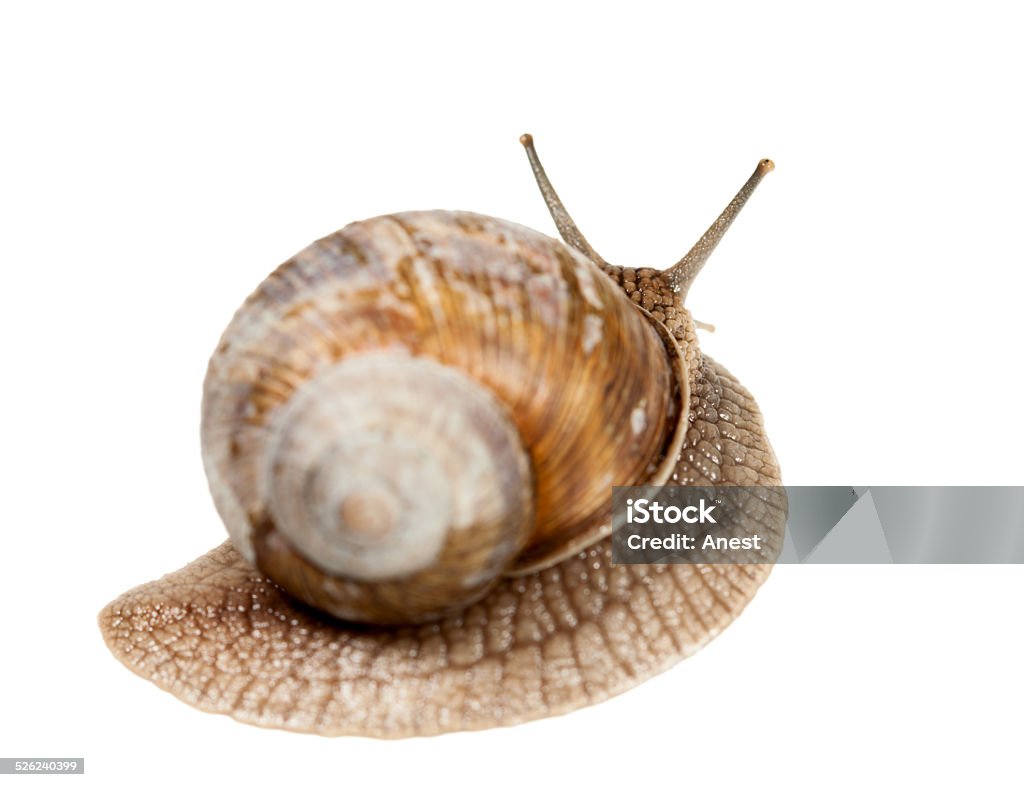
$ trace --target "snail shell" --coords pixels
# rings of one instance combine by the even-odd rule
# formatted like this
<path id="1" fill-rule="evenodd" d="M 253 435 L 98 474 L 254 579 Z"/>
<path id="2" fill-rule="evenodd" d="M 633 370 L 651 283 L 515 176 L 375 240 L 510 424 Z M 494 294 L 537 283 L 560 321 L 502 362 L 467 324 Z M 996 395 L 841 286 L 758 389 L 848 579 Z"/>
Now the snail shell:
<path id="1" fill-rule="evenodd" d="M 689 389 L 679 350 L 671 336 L 658 330 L 589 259 L 531 230 L 486 216 L 435 211 L 381 217 L 354 224 L 310 246 L 268 278 L 236 314 L 211 362 L 204 390 L 202 442 L 213 497 L 239 552 L 297 598 L 343 619 L 378 623 L 417 622 L 476 601 L 505 573 L 521 573 L 557 562 L 610 533 L 610 485 L 663 483 L 674 468 Z"/>
<path id="2" fill-rule="evenodd" d="M 691 653 L 731 621 L 767 574 L 769 565 L 610 566 L 610 486 L 673 483 L 778 484 L 780 476 L 755 402 L 728 373 L 697 350 L 694 324 L 682 302 L 691 280 L 769 166 L 765 161 L 691 253 L 670 271 L 620 269 L 601 260 L 572 223 L 551 187 L 528 138 L 523 138 L 542 191 L 567 246 L 511 222 L 468 213 L 433 211 L 391 215 L 359 222 L 315 243 L 276 270 L 237 311 L 211 360 L 204 388 L 202 445 L 211 492 L 232 540 L 176 574 L 127 593 L 100 613 L 106 643 L 129 667 L 195 705 L 258 724 L 317 732 L 397 737 L 508 724 L 558 713 L 611 696 Z M 296 604 L 294 598 L 334 617 L 330 620 Z"/>

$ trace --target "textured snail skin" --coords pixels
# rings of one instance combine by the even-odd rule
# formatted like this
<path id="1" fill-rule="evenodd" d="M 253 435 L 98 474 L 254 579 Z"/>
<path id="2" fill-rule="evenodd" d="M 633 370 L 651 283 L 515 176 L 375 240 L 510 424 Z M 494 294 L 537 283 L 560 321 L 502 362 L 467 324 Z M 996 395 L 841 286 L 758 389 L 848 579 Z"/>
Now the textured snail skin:
<path id="1" fill-rule="evenodd" d="M 195 707 L 256 725 L 322 734 L 395 738 L 501 726 L 559 714 L 609 698 L 657 674 L 700 649 L 739 614 L 771 571 L 767 564 L 611 566 L 608 538 L 553 567 L 528 576 L 505 578 L 485 599 L 441 621 L 400 628 L 378 629 L 338 623 L 299 605 L 247 564 L 228 542 L 179 571 L 125 593 L 100 612 L 100 624 L 107 646 L 128 668 Z M 708 484 L 728 478 L 768 485 L 779 483 L 779 471 L 753 397 L 725 370 L 705 355 L 697 365 L 691 403 L 692 418 L 676 472 L 693 484 Z"/>
<path id="2" fill-rule="evenodd" d="M 611 483 L 777 486 L 782 480 L 755 400 L 724 368 L 698 350 L 694 323 L 683 303 L 688 286 L 771 163 L 766 159 L 688 255 L 668 271 L 610 266 L 593 251 L 562 207 L 526 135 L 522 139 L 545 199 L 567 246 L 510 223 L 471 214 L 403 214 L 354 225 L 317 243 L 274 275 L 241 308 L 212 362 L 204 405 L 204 452 L 212 489 L 233 540 L 158 581 L 130 590 L 101 611 L 98 621 L 108 648 L 131 670 L 200 709 L 229 715 L 247 723 L 304 732 L 394 738 L 503 726 L 567 712 L 613 696 L 673 665 L 709 642 L 741 612 L 771 570 L 771 564 L 669 565 L 611 565 L 610 513 L 600 502 Z M 407 349 L 485 382 L 516 427 L 533 466 L 577 475 L 585 506 L 573 497 L 562 498 L 579 513 L 558 525 L 562 505 L 539 496 L 533 538 L 502 577 L 438 619 L 384 626 L 344 622 L 296 601 L 353 595 L 277 536 L 265 490 L 275 486 L 252 460 L 274 441 L 274 411 L 349 354 L 339 344 L 360 354 L 381 347 L 375 323 L 397 324 L 381 314 L 379 299 L 356 326 L 337 303 L 351 298 L 344 288 L 295 304 L 288 289 L 321 279 L 316 268 L 351 270 L 353 252 L 359 269 L 389 292 L 390 273 L 416 257 L 437 269 L 445 291 L 471 296 L 469 313 L 454 309 L 455 330 L 445 326 L 447 306 L 427 330 L 415 326 L 397 342 L 427 342 Z M 507 363 L 507 359 L 544 359 L 548 342 L 587 371 L 584 380 L 567 375 L 570 400 L 532 406 L 534 393 L 560 389 L 559 363 Z M 481 344 L 473 345 L 475 304 L 497 302 L 498 325 L 518 325 L 528 339 L 517 349 L 516 334 L 492 330 Z M 396 223 L 414 247 L 408 254 L 378 256 L 398 263 L 375 267 L 373 250 Z M 324 305 L 332 331 L 288 328 L 279 318 L 307 312 Z M 757 512 L 760 527 L 781 539 L 786 517 L 783 497 Z M 506 361 L 495 368 L 543 369 L 550 375 L 523 387 L 515 377 L 486 371 L 495 356 Z M 553 411 L 561 414 L 553 421 L 582 441 L 567 457 L 548 436 Z M 541 302 L 506 295 L 538 272 L 545 282 Z M 530 320 L 502 312 L 502 303 L 526 303 Z M 593 308 L 602 317 L 601 337 L 585 329 Z M 536 489 L 566 493 L 549 477 L 538 479 Z M 252 566 L 254 562 L 292 590 L 291 595 Z M 449 352 L 448 333 L 471 349 Z M 610 434 L 622 437 L 621 453 L 608 442 Z M 615 376 L 621 363 L 634 364 L 624 376 Z M 313 343 L 292 342 L 306 333 Z"/>

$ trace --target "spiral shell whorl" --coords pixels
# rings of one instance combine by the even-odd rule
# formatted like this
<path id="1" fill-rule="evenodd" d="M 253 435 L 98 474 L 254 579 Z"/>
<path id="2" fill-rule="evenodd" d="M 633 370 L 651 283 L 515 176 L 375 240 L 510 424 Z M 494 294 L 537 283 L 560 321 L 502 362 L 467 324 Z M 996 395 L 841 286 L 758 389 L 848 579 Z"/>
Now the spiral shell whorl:
<path id="1" fill-rule="evenodd" d="M 423 620 L 477 599 L 498 579 L 526 541 L 533 527 L 533 487 L 528 456 L 504 407 L 489 392 L 462 373 L 427 359 L 391 353 L 366 353 L 339 362 L 305 384 L 273 418 L 267 456 L 268 524 L 281 534 L 278 540 L 265 533 L 258 547 L 258 564 L 279 564 L 273 575 L 294 595 L 341 618 L 379 622 Z M 318 582 L 305 568 L 310 565 L 328 575 Z"/>

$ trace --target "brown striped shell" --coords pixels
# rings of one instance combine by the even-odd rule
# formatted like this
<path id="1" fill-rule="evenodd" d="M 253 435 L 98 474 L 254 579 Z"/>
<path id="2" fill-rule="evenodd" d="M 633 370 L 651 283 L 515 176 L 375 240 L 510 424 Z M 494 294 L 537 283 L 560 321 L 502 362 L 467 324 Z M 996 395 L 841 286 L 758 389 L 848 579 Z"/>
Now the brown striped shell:
<path id="1" fill-rule="evenodd" d="M 687 411 L 688 381 L 677 343 L 657 322 L 646 318 L 592 262 L 562 244 L 516 224 L 474 214 L 436 211 L 385 216 L 353 224 L 303 250 L 269 277 L 236 313 L 211 361 L 204 389 L 202 436 L 204 461 L 217 507 L 238 550 L 295 597 L 344 619 L 380 623 L 409 622 L 433 617 L 478 599 L 502 576 L 553 564 L 610 533 L 610 485 L 663 483 L 673 469 Z"/>
<path id="2" fill-rule="evenodd" d="M 174 574 L 124 593 L 100 612 L 100 627 L 110 649 L 131 670 L 197 707 L 258 725 L 329 735 L 354 734 L 392 738 L 508 725 L 565 712 L 606 699 L 660 672 L 703 646 L 737 616 L 766 577 L 771 565 L 612 565 L 608 533 L 611 484 L 779 485 L 779 471 L 755 400 L 723 367 L 700 352 L 685 298 L 689 285 L 771 164 L 765 160 L 687 256 L 669 270 L 621 268 L 602 261 L 579 231 L 555 194 L 527 135 L 522 138 L 544 197 L 566 246 L 509 222 L 466 213 L 406 213 L 358 222 L 310 246 L 271 275 L 239 309 L 211 360 L 204 391 L 202 442 L 211 490 L 232 539 Z M 785 505 L 766 510 L 765 530 L 782 533 Z M 327 618 L 294 599 L 345 618 Z"/>

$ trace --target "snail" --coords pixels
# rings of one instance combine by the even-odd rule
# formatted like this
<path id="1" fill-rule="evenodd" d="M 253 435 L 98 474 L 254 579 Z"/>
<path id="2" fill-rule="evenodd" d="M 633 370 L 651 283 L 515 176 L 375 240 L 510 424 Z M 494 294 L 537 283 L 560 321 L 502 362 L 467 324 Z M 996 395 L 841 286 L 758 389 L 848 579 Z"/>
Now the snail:
<path id="1" fill-rule="evenodd" d="M 612 485 L 778 485 L 779 470 L 754 399 L 724 367 L 700 352 L 685 296 L 708 257 L 773 163 L 765 159 L 690 252 L 668 270 L 617 267 L 604 261 L 581 234 L 549 182 L 529 134 L 520 140 L 563 243 L 510 222 L 468 212 L 408 212 L 356 222 L 310 246 L 274 271 L 239 308 L 211 358 L 203 390 L 201 442 L 211 493 L 231 539 L 176 573 L 129 591 L 103 609 L 98 619 L 107 646 L 128 668 L 194 706 L 258 725 L 323 734 L 393 738 L 501 726 L 559 714 L 615 696 L 696 651 L 732 621 L 764 581 L 772 564 L 613 565 L 610 557 Z"/>

